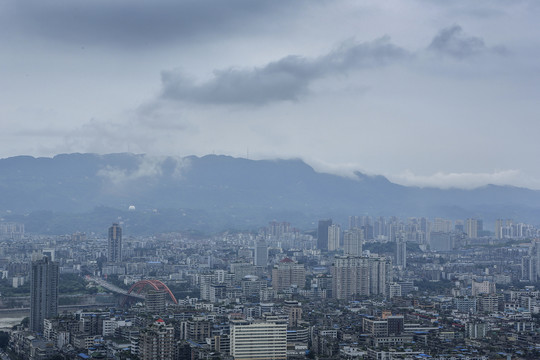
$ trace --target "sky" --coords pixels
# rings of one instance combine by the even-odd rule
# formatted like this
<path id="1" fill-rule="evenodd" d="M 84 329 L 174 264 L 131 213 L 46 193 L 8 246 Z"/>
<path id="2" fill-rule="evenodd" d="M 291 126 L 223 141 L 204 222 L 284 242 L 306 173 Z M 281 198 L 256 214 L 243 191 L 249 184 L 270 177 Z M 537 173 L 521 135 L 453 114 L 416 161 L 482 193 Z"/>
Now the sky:
<path id="1" fill-rule="evenodd" d="M 144 153 L 150 156 L 180 156 L 218 154 L 255 159 L 300 158 L 318 170 L 352 177 L 354 171 L 383 175 L 400 184 L 422 186 L 472 188 L 488 184 L 509 185 L 540 189 L 540 25 L 540 2 L 533 0 L 293 0 L 114 0 L 7 0 L 0 2 L 0 158 L 23 155 L 50 157 L 61 153 L 88 152 L 104 154 L 122 152 Z"/>

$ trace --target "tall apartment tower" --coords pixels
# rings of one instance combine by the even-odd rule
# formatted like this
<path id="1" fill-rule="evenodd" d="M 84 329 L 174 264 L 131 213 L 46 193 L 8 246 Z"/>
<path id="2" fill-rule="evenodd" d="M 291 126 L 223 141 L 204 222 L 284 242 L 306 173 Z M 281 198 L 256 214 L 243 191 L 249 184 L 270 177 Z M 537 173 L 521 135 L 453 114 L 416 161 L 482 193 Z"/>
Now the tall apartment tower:
<path id="1" fill-rule="evenodd" d="M 156 314 L 162 314 L 166 309 L 166 299 L 167 293 L 162 290 L 151 290 L 146 293 L 145 299 L 145 303 L 146 309 L 149 313 Z"/>
<path id="2" fill-rule="evenodd" d="M 522 262 L 521 267 L 522 273 L 521 280 L 526 281 L 532 282 L 536 282 L 538 277 L 537 275 L 536 264 L 536 257 L 534 256 L 523 256 L 522 258 Z"/>
<path id="3" fill-rule="evenodd" d="M 391 263 L 387 258 L 371 257 L 345 256 L 335 256 L 332 268 L 332 273 L 333 277 L 332 284 L 332 296 L 337 299 L 350 299 L 355 296 L 386 295 L 386 288 L 392 278 L 391 269 Z"/>
<path id="4" fill-rule="evenodd" d="M 326 219 L 328 220 L 319 220 L 318 224 L 317 241 L 317 248 L 323 251 L 327 251 L 328 249 L 328 230 L 331 225 L 332 225 L 332 220 L 330 219 Z"/>
<path id="5" fill-rule="evenodd" d="M 465 226 L 465 230 L 468 238 L 477 238 L 478 236 L 478 229 L 479 231 L 478 224 L 478 220 L 473 218 L 468 218 L 466 221 Z"/>
<path id="6" fill-rule="evenodd" d="M 497 239 L 502 239 L 503 237 L 504 220 L 500 219 L 497 219 L 495 222 L 495 227 L 494 232 L 496 240 Z"/>
<path id="7" fill-rule="evenodd" d="M 111 227 L 109 227 L 108 234 L 108 252 L 107 254 L 108 262 L 117 263 L 122 261 L 122 229 L 118 223 L 113 223 Z"/>
<path id="8" fill-rule="evenodd" d="M 48 257 L 43 258 L 32 262 L 30 290 L 31 290 L 30 319 L 30 331 L 43 333 L 44 319 L 57 316 L 58 310 L 58 295 L 59 273 L 58 263 L 50 261 Z"/>
<path id="9" fill-rule="evenodd" d="M 339 225 L 335 224 L 329 226 L 327 231 L 328 235 L 328 241 L 327 250 L 330 251 L 335 251 L 339 249 L 340 247 L 340 241 L 341 229 Z"/>
<path id="10" fill-rule="evenodd" d="M 357 256 L 361 256 L 363 251 L 362 246 L 364 236 L 362 230 L 357 228 L 350 229 L 352 230 L 345 231 L 344 236 L 344 254 L 347 255 Z"/>
<path id="11" fill-rule="evenodd" d="M 159 319 L 140 332 L 139 339 L 139 357 L 143 360 L 171 360 L 175 359 L 175 350 L 174 327 L 171 325 L 166 325 L 162 319 Z"/>
<path id="12" fill-rule="evenodd" d="M 264 241 L 258 241 L 255 246 L 255 251 L 254 264 L 255 266 L 259 266 L 266 267 L 268 264 L 268 247 L 266 242 Z"/>
<path id="13" fill-rule="evenodd" d="M 397 238 L 396 241 L 396 253 L 395 255 L 396 265 L 403 268 L 406 268 L 407 264 L 407 260 L 406 243 L 405 235 L 404 233 L 400 233 Z"/>
<path id="14" fill-rule="evenodd" d="M 300 288 L 304 287 L 306 279 L 305 268 L 303 264 L 299 264 L 288 258 L 284 258 L 286 259 L 281 260 L 279 264 L 274 266 L 272 273 L 272 284 L 273 288 L 279 291 L 287 289 L 291 286 L 295 285 Z"/>

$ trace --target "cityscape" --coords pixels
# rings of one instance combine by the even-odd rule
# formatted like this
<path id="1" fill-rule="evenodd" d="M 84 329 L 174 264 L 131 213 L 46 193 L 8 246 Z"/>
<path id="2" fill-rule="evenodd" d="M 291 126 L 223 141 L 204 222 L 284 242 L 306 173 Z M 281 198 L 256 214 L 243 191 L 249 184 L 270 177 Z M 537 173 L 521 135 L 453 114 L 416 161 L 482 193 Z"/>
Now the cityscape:
<path id="1" fill-rule="evenodd" d="M 1 256 L 1 309 L 4 358 L 43 359 L 295 359 L 534 359 L 540 356 L 537 331 L 540 320 L 540 251 L 539 228 L 509 219 L 497 219 L 493 229 L 486 229 L 479 218 L 459 219 L 349 216 L 348 224 L 336 224 L 330 219 L 317 220 L 317 229 L 300 230 L 288 222 L 272 221 L 256 231 L 229 231 L 206 237 L 194 237 L 180 233 L 157 233 L 151 236 L 135 236 L 124 233 L 122 218 L 111 224 L 103 235 L 77 232 L 70 235 L 52 236 L 25 233 L 24 224 L 0 222 Z"/>
<path id="2" fill-rule="evenodd" d="M 540 61 L 540 1 L 534 0 L 35 0 L 1 0 L 0 15 L 0 360 L 354 360 L 540 360 Z"/>

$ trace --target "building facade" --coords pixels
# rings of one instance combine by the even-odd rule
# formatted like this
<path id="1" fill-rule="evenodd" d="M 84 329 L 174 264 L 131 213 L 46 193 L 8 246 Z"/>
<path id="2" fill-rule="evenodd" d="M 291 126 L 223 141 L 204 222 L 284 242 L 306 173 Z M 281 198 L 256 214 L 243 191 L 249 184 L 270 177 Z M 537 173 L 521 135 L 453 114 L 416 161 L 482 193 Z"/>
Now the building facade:
<path id="1" fill-rule="evenodd" d="M 30 331 L 43 333 L 44 319 L 56 316 L 58 312 L 58 294 L 59 272 L 58 263 L 50 261 L 48 257 L 44 257 L 40 260 L 32 261 L 30 292 L 31 290 L 30 320 Z"/>
<path id="2" fill-rule="evenodd" d="M 292 286 L 296 286 L 302 289 L 305 285 L 306 278 L 304 264 L 299 264 L 288 258 L 284 258 L 279 264 L 275 266 L 272 272 L 272 285 L 275 290 L 281 291 L 286 289 Z"/>
<path id="3" fill-rule="evenodd" d="M 258 241 L 255 246 L 254 259 L 254 265 L 257 266 L 266 267 L 268 264 L 268 247 L 266 242 L 264 241 Z"/>
<path id="4" fill-rule="evenodd" d="M 361 229 L 357 228 L 352 229 L 344 232 L 344 254 L 354 256 L 361 256 L 363 250 L 362 245 L 364 237 Z"/>
<path id="5" fill-rule="evenodd" d="M 109 227 L 108 232 L 108 244 L 107 261 L 113 263 L 117 263 L 122 261 L 122 229 L 118 223 L 113 223 L 111 227 Z"/>
<path id="6" fill-rule="evenodd" d="M 322 251 L 327 251 L 328 249 L 328 229 L 332 224 L 332 220 L 330 219 L 326 219 L 328 220 L 319 220 L 318 224 L 317 239 L 317 248 L 321 250 Z"/>
<path id="7" fill-rule="evenodd" d="M 287 323 L 283 322 L 260 322 L 250 323 L 242 321 L 232 323 L 230 332 L 231 350 L 231 354 L 235 359 L 252 360 L 272 360 L 287 359 Z"/>
<path id="8" fill-rule="evenodd" d="M 387 286 L 391 280 L 391 264 L 386 258 L 374 257 L 342 256 L 335 256 L 334 263 L 332 269 L 333 280 L 332 283 L 332 293 L 334 298 L 341 299 L 349 299 L 355 296 L 386 295 Z"/>
<path id="9" fill-rule="evenodd" d="M 175 359 L 175 350 L 174 327 L 170 325 L 166 325 L 162 319 L 158 319 L 153 324 L 149 325 L 146 329 L 142 330 L 139 336 L 139 357 L 143 360 L 171 360 Z"/>

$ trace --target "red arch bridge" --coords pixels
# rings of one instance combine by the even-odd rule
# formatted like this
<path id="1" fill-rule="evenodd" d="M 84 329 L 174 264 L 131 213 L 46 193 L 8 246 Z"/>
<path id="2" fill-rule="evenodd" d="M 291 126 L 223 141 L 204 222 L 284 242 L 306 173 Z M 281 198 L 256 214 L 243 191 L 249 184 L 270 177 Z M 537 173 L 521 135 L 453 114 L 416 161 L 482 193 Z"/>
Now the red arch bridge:
<path id="1" fill-rule="evenodd" d="M 144 293 L 149 290 L 163 291 L 167 293 L 171 301 L 176 304 L 179 303 L 175 297 L 168 287 L 162 282 L 154 279 L 152 280 L 147 279 L 138 281 L 131 286 L 127 291 L 104 280 L 96 277 L 87 276 L 86 280 L 94 282 L 106 289 L 112 292 L 125 296 L 123 303 L 125 303 L 129 297 L 130 298 L 141 299 L 141 300 L 145 299 Z"/>

